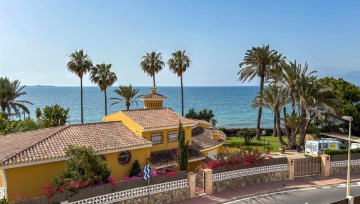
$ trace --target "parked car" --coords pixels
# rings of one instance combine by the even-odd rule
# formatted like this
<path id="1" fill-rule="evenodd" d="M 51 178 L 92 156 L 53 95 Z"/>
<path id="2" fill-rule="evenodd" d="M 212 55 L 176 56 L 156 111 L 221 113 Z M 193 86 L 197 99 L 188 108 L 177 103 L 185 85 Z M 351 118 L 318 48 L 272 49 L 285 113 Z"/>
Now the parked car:
<path id="1" fill-rule="evenodd" d="M 332 149 L 337 150 L 342 149 L 346 149 L 345 145 L 339 141 L 338 140 L 328 139 L 323 139 L 321 140 L 310 140 L 306 141 L 305 148 L 305 155 L 314 157 L 319 156 L 325 153 L 323 152 L 327 149 Z"/>

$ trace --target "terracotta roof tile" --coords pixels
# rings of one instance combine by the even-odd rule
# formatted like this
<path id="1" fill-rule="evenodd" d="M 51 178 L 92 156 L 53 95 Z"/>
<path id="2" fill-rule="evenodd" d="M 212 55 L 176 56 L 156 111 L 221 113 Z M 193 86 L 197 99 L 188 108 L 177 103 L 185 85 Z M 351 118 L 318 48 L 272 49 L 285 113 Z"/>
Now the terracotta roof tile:
<path id="1" fill-rule="evenodd" d="M 101 152 L 146 145 L 151 145 L 151 142 L 143 138 L 136 135 L 120 122 L 109 122 L 105 123 L 97 123 L 81 124 L 65 126 L 47 130 L 40 130 L 8 135 L 0 138 L 0 151 L 5 153 L 7 148 L 10 152 L 6 154 L 0 154 L 0 165 L 6 165 L 53 159 L 64 158 L 64 149 L 70 145 L 77 146 L 92 146 L 96 152 Z"/>
<path id="2" fill-rule="evenodd" d="M 194 121 L 186 118 L 169 109 L 165 108 L 161 108 L 157 109 L 144 109 L 126 110 L 122 112 L 129 117 L 145 129 L 159 128 L 166 127 L 174 126 L 178 126 L 180 121 L 183 125 L 194 125 L 198 124 Z"/>
<path id="3" fill-rule="evenodd" d="M 166 97 L 160 94 L 156 93 L 148 93 L 150 94 L 142 95 L 139 97 L 142 99 L 159 99 L 157 100 L 165 99 Z"/>
<path id="4" fill-rule="evenodd" d="M 192 130 L 192 145 L 196 148 L 200 150 L 206 149 L 208 148 L 222 144 L 226 139 L 226 135 L 222 131 L 213 129 L 209 129 L 200 127 L 197 127 Z M 218 140 L 214 140 L 213 137 L 213 135 L 218 135 L 220 136 Z"/>
<path id="5" fill-rule="evenodd" d="M 2 162 L 7 159 L 18 153 L 23 151 L 29 147 L 37 143 L 51 135 L 65 128 L 67 126 L 62 126 L 60 127 L 48 128 L 37 130 L 22 132 L 4 135 L 0 137 L 0 162 Z"/>
<path id="6" fill-rule="evenodd" d="M 173 149 L 162 150 L 151 152 L 149 160 L 149 162 L 155 166 L 155 167 L 171 165 L 176 165 L 177 163 L 177 148 L 173 148 Z M 205 157 L 201 152 L 194 148 L 190 146 L 188 151 L 189 153 L 189 161 L 191 160 L 204 158 L 205 160 Z"/>

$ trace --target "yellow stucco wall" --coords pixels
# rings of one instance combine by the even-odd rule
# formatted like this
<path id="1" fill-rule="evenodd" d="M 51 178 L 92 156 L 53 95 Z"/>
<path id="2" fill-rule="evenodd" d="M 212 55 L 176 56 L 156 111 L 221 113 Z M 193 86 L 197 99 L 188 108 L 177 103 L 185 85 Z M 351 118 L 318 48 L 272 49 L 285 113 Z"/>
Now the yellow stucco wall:
<path id="1" fill-rule="evenodd" d="M 209 124 L 205 121 L 197 120 L 198 124 L 199 127 L 206 128 L 210 128 L 213 126 Z"/>
<path id="2" fill-rule="evenodd" d="M 65 167 L 65 161 L 61 161 L 57 162 L 54 162 L 43 164 L 20 167 L 16 168 L 6 169 L 7 189 L 8 196 L 9 200 L 13 200 L 16 194 L 23 193 L 32 197 L 38 197 L 43 196 L 42 186 L 46 183 L 50 182 L 50 177 L 58 175 Z M 119 152 L 111 153 L 104 155 L 108 164 L 112 171 L 111 177 L 117 180 L 124 177 L 129 175 L 129 172 L 134 161 L 138 160 L 142 169 L 147 163 L 146 159 L 150 156 L 150 148 L 143 148 L 141 149 L 130 150 L 131 156 L 131 160 L 127 165 L 122 165 L 118 162 L 118 158 Z"/>
<path id="3" fill-rule="evenodd" d="M 202 161 L 195 161 L 193 162 L 189 162 L 188 167 L 188 171 L 190 171 L 195 172 L 196 168 L 200 165 L 200 166 L 205 163 Z"/>
<path id="4" fill-rule="evenodd" d="M 155 133 L 162 133 L 163 137 L 163 143 L 161 144 L 153 144 L 152 148 L 151 146 L 151 151 L 155 151 L 162 150 L 166 149 L 177 148 L 178 144 L 178 142 L 177 141 L 173 142 L 169 142 L 168 139 L 168 133 L 172 131 L 178 131 L 178 128 L 171 128 L 167 129 L 154 131 L 152 131 L 143 132 L 141 136 L 151 141 L 151 135 Z M 191 143 L 191 127 L 186 127 L 184 128 L 185 132 L 185 141 L 189 141 L 189 146 Z"/>
<path id="5" fill-rule="evenodd" d="M 141 168 L 143 168 L 146 164 L 147 166 L 147 159 L 150 155 L 150 148 L 143 148 L 141 149 L 132 150 L 130 151 L 131 155 L 131 160 L 128 164 L 124 165 L 123 165 L 118 162 L 118 158 L 119 152 L 109 154 L 105 155 L 106 160 L 108 164 L 112 171 L 111 176 L 113 178 L 117 180 L 117 181 L 122 178 L 129 175 L 129 172 L 131 168 L 134 161 L 138 159 Z"/>
<path id="6" fill-rule="evenodd" d="M 107 116 L 106 116 L 103 118 L 104 122 L 121 121 L 125 126 L 131 130 L 136 134 L 140 136 L 141 136 L 141 132 L 142 128 L 141 126 L 126 115 L 121 111 L 118 112 Z"/>
<path id="7" fill-rule="evenodd" d="M 3 178 L 4 176 L 3 171 L 4 170 L 0 169 L 0 187 L 3 187 L 4 185 Z"/>
<path id="8" fill-rule="evenodd" d="M 23 193 L 32 197 L 38 197 L 43 195 L 42 186 L 46 183 L 50 182 L 50 177 L 53 176 L 58 175 L 61 170 L 65 168 L 65 161 L 57 161 L 59 162 L 54 162 L 36 165 L 15 168 L 7 169 L 5 170 L 7 183 L 7 192 L 9 200 L 13 200 L 16 195 L 20 193 Z"/>
<path id="9" fill-rule="evenodd" d="M 163 100 L 148 100 L 144 101 L 144 109 L 149 109 L 158 108 L 162 108 L 163 106 Z"/>

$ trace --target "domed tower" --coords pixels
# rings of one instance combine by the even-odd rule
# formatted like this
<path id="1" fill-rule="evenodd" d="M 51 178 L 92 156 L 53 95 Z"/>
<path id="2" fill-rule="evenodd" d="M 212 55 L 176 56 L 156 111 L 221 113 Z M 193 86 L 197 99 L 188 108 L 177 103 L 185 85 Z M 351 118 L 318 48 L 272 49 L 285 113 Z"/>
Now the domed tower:
<path id="1" fill-rule="evenodd" d="M 144 109 L 150 109 L 163 108 L 163 102 L 166 97 L 160 94 L 156 93 L 156 87 L 152 87 L 150 90 L 152 91 L 150 93 L 145 95 L 141 95 L 140 97 L 144 102 Z"/>

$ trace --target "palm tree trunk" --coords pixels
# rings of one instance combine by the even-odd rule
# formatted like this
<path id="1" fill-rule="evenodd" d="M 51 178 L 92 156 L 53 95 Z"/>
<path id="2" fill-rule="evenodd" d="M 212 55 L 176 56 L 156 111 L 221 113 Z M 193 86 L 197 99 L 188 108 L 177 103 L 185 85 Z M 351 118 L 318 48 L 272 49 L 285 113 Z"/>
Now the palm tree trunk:
<path id="1" fill-rule="evenodd" d="M 304 145 L 305 141 L 306 131 L 307 122 L 306 115 L 307 117 L 306 111 L 303 107 L 301 110 L 301 121 L 299 135 L 299 145 L 297 146 L 302 147 Z"/>
<path id="2" fill-rule="evenodd" d="M 284 122 L 285 133 L 287 137 L 289 144 L 290 142 L 290 136 L 287 123 L 287 114 L 286 107 L 283 107 Z"/>
<path id="3" fill-rule="evenodd" d="M 277 125 L 276 120 L 276 114 L 274 111 L 274 116 L 273 121 L 274 125 L 273 128 L 273 132 L 272 136 L 276 137 L 277 135 L 277 129 L 276 131 L 277 126 L 275 125 Z"/>
<path id="4" fill-rule="evenodd" d="M 182 104 L 182 116 L 184 116 L 184 101 L 183 86 L 183 82 L 182 73 L 180 77 L 181 79 L 181 94 L 182 102 L 181 100 Z"/>
<path id="5" fill-rule="evenodd" d="M 291 128 L 291 132 L 290 141 L 291 145 L 295 146 L 296 144 L 296 136 L 297 132 L 296 129 L 298 128 L 292 127 Z M 295 95 L 294 93 L 291 94 L 292 102 L 292 110 L 291 117 L 294 118 L 296 116 L 295 107 L 296 106 Z"/>
<path id="6" fill-rule="evenodd" d="M 257 126 L 256 129 L 256 138 L 257 140 L 261 140 L 260 135 L 260 127 L 261 119 L 262 111 L 262 107 L 260 106 L 258 110 Z M 264 88 L 264 76 L 261 77 L 260 86 L 260 97 L 262 97 L 262 93 Z"/>
<path id="7" fill-rule="evenodd" d="M 130 108 L 130 105 L 131 103 L 127 101 L 126 104 L 127 110 L 131 109 Z"/>
<path id="8" fill-rule="evenodd" d="M 153 75 L 153 87 L 156 87 L 155 80 L 155 75 Z"/>
<path id="9" fill-rule="evenodd" d="M 277 109 L 275 110 L 276 116 L 277 132 L 277 134 L 279 141 L 281 145 L 286 145 L 284 141 L 283 140 L 282 136 L 281 135 L 281 128 L 280 117 L 280 113 L 279 109 Z"/>
<path id="10" fill-rule="evenodd" d="M 81 92 L 81 123 L 83 123 L 83 90 L 82 81 L 82 77 L 80 77 Z"/>
<path id="11" fill-rule="evenodd" d="M 107 116 L 107 93 L 105 88 L 104 92 L 105 102 L 105 116 Z"/>

